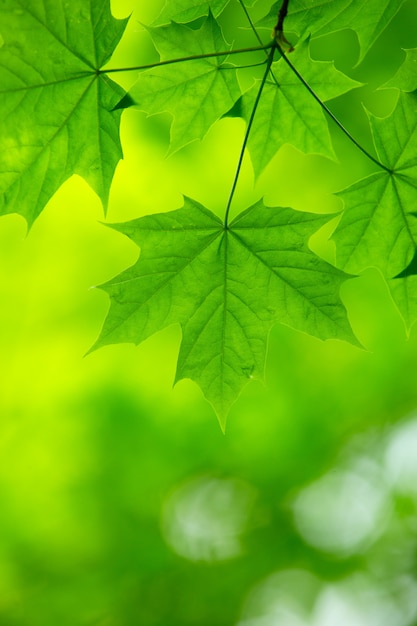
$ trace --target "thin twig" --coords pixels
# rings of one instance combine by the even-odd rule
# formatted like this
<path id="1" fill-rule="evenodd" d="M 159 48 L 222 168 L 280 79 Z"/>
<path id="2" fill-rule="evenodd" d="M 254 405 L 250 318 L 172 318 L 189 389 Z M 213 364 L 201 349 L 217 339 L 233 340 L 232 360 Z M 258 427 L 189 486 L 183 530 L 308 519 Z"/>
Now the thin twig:
<path id="1" fill-rule="evenodd" d="M 244 0 L 238 0 L 243 10 L 252 30 L 254 34 L 258 41 L 262 44 L 262 41 L 250 15 L 243 1 Z M 271 69 L 270 73 L 273 80 L 278 88 L 279 88 L 279 84 L 272 70 Z M 268 52 L 266 47 L 265 52 L 267 59 L 268 57 Z M 276 50 L 280 53 L 280 49 L 279 46 Z"/>
<path id="2" fill-rule="evenodd" d="M 178 63 L 222 56 L 226 56 L 244 53 L 254 52 L 268 49 L 272 46 L 272 42 L 264 45 L 240 49 L 194 55 L 186 57 L 171 59 L 143 65 L 130 67 L 105 69 L 98 70 L 98 74 L 107 74 L 116 72 L 135 71 L 150 69 L 156 67 Z"/>
<path id="3" fill-rule="evenodd" d="M 351 134 L 343 125 L 314 91 L 288 58 L 285 53 L 284 47 L 281 45 L 278 36 L 274 39 L 278 45 L 277 49 L 281 54 L 284 61 L 289 67 L 318 103 L 323 110 L 353 144 L 370 160 L 379 167 L 391 174 L 392 170 L 381 162 L 366 150 Z M 287 14 L 289 0 L 284 0 L 278 15 L 278 22 L 273 32 L 282 30 L 284 20 Z M 244 10 L 250 25 L 259 42 L 260 40 L 259 35 L 243 3 L 243 0 L 238 0 Z M 278 84 L 273 72 L 271 70 L 271 74 L 277 84 Z"/>
<path id="4" fill-rule="evenodd" d="M 281 47 L 287 49 L 289 53 L 294 50 L 292 44 L 288 41 L 284 35 L 284 20 L 287 15 L 288 11 L 289 0 L 283 0 L 281 7 L 278 14 L 278 21 L 274 29 L 274 37 Z"/>
<path id="5" fill-rule="evenodd" d="M 350 133 L 315 92 L 287 57 L 283 52 L 282 57 L 285 62 L 318 103 L 325 112 L 354 145 L 369 159 L 375 164 L 386 171 L 391 174 L 392 170 L 381 162 L 366 150 Z"/>
<path id="6" fill-rule="evenodd" d="M 278 20 L 277 24 L 274 31 L 283 32 L 283 26 L 285 18 L 288 12 L 288 10 L 289 0 L 283 0 L 283 1 L 282 5 L 278 14 Z"/>

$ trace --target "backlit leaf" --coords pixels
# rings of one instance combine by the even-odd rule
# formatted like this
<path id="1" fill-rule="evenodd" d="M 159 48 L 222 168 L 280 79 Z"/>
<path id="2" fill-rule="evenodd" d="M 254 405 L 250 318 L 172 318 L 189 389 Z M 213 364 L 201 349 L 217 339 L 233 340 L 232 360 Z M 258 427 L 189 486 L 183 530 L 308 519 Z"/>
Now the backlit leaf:
<path id="1" fill-rule="evenodd" d="M 241 93 L 234 68 L 223 66 L 225 56 L 194 60 L 175 64 L 175 68 L 168 65 L 144 71 L 129 92 L 137 108 L 151 115 L 168 111 L 173 117 L 171 132 L 170 151 L 173 152 L 195 139 L 201 139 L 207 132 L 212 124 L 234 105 Z M 223 37 L 221 30 L 211 13 L 199 30 L 194 30 L 187 26 L 176 24 L 148 29 L 161 56 L 161 60 L 177 58 L 228 50 L 229 46 Z"/>
<path id="2" fill-rule="evenodd" d="M 108 0 L 24 0 L 2 0 L 0 4 L 0 34 L 3 44 L 0 48 L 0 213 L 20 212 L 31 223 L 63 182 L 73 174 L 82 175 L 106 204 L 115 167 L 122 155 L 119 139 L 120 111 L 111 111 L 124 93 L 119 86 L 98 71 L 109 59 L 124 31 L 127 21 L 112 18 Z"/>
<path id="3" fill-rule="evenodd" d="M 97 346 L 121 342 L 139 343 L 155 332 L 174 323 L 181 324 L 182 336 L 176 379 L 189 378 L 197 382 L 216 411 L 223 427 L 228 410 L 248 380 L 263 378 L 268 333 L 274 323 L 279 322 L 323 339 L 336 338 L 357 343 L 349 325 L 345 310 L 339 297 L 340 286 L 349 276 L 317 257 L 307 246 L 308 238 L 328 220 L 328 216 L 299 212 L 286 208 L 270 208 L 259 202 L 237 217 L 227 230 L 216 216 L 193 200 L 186 199 L 184 208 L 172 212 L 144 217 L 115 227 L 141 247 L 139 262 L 103 286 L 111 298 L 111 307 Z"/>
<path id="4" fill-rule="evenodd" d="M 409 92 L 417 90 L 417 48 L 406 50 L 406 58 L 396 74 L 392 79 L 385 84 L 385 87 L 395 87 L 404 91 Z"/>
<path id="5" fill-rule="evenodd" d="M 190 22 L 202 16 L 207 16 L 210 12 L 216 17 L 220 14 L 227 5 L 230 0 L 167 0 L 160 14 L 153 24 L 155 26 L 168 24 L 172 21 L 179 23 L 185 23 Z"/>
<path id="6" fill-rule="evenodd" d="M 392 116 L 382 119 L 370 116 L 375 145 L 380 159 L 392 172 L 382 171 L 360 181 L 340 194 L 345 203 L 345 211 L 341 221 L 334 234 L 340 266 L 355 273 L 361 271 L 366 267 L 377 266 L 388 280 L 394 297 L 409 326 L 417 319 L 417 307 L 410 302 L 415 301 L 415 285 L 412 290 L 407 276 L 415 274 L 413 260 L 416 254 L 417 234 L 417 166 L 415 154 L 415 147 L 417 140 L 417 93 L 401 93 Z"/>
<path id="7" fill-rule="evenodd" d="M 285 22 L 285 32 L 294 32 L 304 39 L 310 34 L 325 34 L 349 28 L 356 32 L 360 43 L 360 61 L 364 56 L 401 7 L 406 0 L 290 0 L 288 12 Z M 283 2 L 279 0 L 272 5 L 270 12 L 257 24 L 272 29 L 276 24 L 278 12 Z"/>
<path id="8" fill-rule="evenodd" d="M 273 76 L 266 81 L 255 117 L 252 131 L 250 135 L 248 145 L 255 174 L 259 175 L 283 144 L 290 143 L 304 153 L 315 153 L 330 157 L 334 156 L 327 120 L 320 105 L 313 97 L 287 64 L 282 59 L 272 65 Z M 314 61 L 310 58 L 307 41 L 300 44 L 291 55 L 291 62 L 319 96 L 324 101 L 334 98 L 350 90 L 359 84 L 334 68 L 334 63 Z M 259 81 L 241 98 L 241 114 L 248 122 L 259 89 Z"/>

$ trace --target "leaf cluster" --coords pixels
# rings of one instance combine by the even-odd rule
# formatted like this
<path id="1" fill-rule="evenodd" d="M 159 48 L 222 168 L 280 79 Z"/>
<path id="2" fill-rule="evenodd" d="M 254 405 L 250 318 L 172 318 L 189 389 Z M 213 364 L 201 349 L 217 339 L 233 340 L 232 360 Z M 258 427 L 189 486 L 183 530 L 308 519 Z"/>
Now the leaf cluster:
<path id="1" fill-rule="evenodd" d="M 416 218 L 417 50 L 409 50 L 402 66 L 386 87 L 397 90 L 397 103 L 385 120 L 368 114 L 374 147 L 368 152 L 329 109 L 327 102 L 356 88 L 358 84 L 331 63 L 312 60 L 310 50 L 311 38 L 348 28 L 355 31 L 360 45 L 359 63 L 400 8 L 405 0 L 293 0 L 273 3 L 259 21 L 252 18 L 252 2 L 239 1 L 237 6 L 253 36 L 253 46 L 241 49 L 227 42 L 220 22 L 229 0 L 168 0 L 156 21 L 146 28 L 160 57 L 158 62 L 117 69 L 106 66 L 123 34 L 129 19 L 117 20 L 111 15 L 109 0 L 26 0 L 1 0 L 0 92 L 0 213 L 20 213 L 31 224 L 63 182 L 75 173 L 84 177 L 106 206 L 116 165 L 122 155 L 119 134 L 120 117 L 126 108 L 135 108 L 149 115 L 167 113 L 171 116 L 170 154 L 203 137 L 221 117 L 232 116 L 244 119 L 246 128 L 229 196 L 225 199 L 223 220 L 191 198 L 185 198 L 183 208 L 113 226 L 137 244 L 141 252 L 138 262 L 103 286 L 110 296 L 111 307 L 96 347 L 117 342 L 139 343 L 165 326 L 177 323 L 183 329 L 176 379 L 189 378 L 197 382 L 224 426 L 228 410 L 248 380 L 263 380 L 268 334 L 273 325 L 279 322 L 322 339 L 340 339 L 358 345 L 339 294 L 342 283 L 370 266 L 381 270 L 408 328 L 417 320 L 417 222 Z M 257 179 L 284 144 L 291 144 L 301 152 L 336 159 L 328 122 L 330 118 L 374 167 L 376 172 L 338 193 L 345 206 L 333 236 L 337 252 L 336 266 L 326 262 L 309 248 L 309 238 L 332 217 L 285 207 L 269 207 L 261 199 L 230 221 L 229 216 L 244 159 L 249 158 Z M 138 76 L 127 94 L 113 79 L 117 73 L 128 69 Z M 240 71 L 247 57 L 254 66 L 254 79 L 248 87 L 242 83 Z"/>

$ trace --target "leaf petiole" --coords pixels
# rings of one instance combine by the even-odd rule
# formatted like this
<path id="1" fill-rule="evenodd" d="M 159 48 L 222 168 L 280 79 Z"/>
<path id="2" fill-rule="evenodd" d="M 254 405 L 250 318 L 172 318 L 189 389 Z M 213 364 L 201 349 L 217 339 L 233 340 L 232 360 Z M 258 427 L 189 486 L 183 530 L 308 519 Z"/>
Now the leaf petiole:
<path id="1" fill-rule="evenodd" d="M 230 210 L 233 199 L 240 174 L 246 147 L 249 137 L 255 116 L 262 94 L 270 69 L 272 65 L 275 53 L 278 48 L 278 44 L 274 41 L 271 46 L 271 48 L 268 56 L 266 68 L 253 106 L 240 153 L 237 167 L 226 209 L 224 221 L 224 227 L 227 231 Z"/>
<path id="2" fill-rule="evenodd" d="M 292 71 L 302 83 L 324 111 L 356 147 L 369 159 L 375 164 L 389 173 L 392 174 L 392 170 L 376 158 L 361 145 L 344 126 L 315 92 L 287 57 L 283 50 L 281 55 L 285 62 L 290 68 Z"/>
<path id="3" fill-rule="evenodd" d="M 256 37 L 259 43 L 262 44 L 262 41 L 257 31 L 250 15 L 243 1 L 244 0 L 238 0 L 249 22 L 250 26 Z"/>
<path id="4" fill-rule="evenodd" d="M 284 0 L 278 15 L 278 22 L 274 29 L 275 39 L 277 45 L 277 49 L 286 63 L 301 82 L 318 103 L 323 110 L 354 145 L 370 160 L 379 167 L 392 174 L 392 170 L 381 162 L 365 149 L 351 134 L 340 121 L 314 91 L 311 87 L 287 57 L 281 42 L 288 43 L 286 39 L 283 39 L 283 25 L 287 12 L 289 0 Z M 261 39 L 251 18 L 244 4 L 243 0 L 238 0 L 247 18 L 251 28 L 258 41 L 261 42 Z M 271 70 L 271 75 L 278 88 L 280 86 Z"/>
<path id="5" fill-rule="evenodd" d="M 238 70 L 244 69 L 263 66 L 267 63 L 267 57 L 266 59 L 260 62 L 248 64 L 249 65 L 241 65 L 237 66 L 233 65 L 228 65 L 224 64 L 219 67 L 220 71 L 232 69 L 233 70 L 240 69 Z"/>
<path id="6" fill-rule="evenodd" d="M 136 71 L 144 70 L 162 66 L 208 58 L 233 55 L 259 51 L 263 50 L 267 50 L 273 46 L 273 42 L 267 43 L 269 44 L 239 49 L 215 52 L 211 53 L 207 53 L 185 57 L 165 60 L 153 63 L 135 66 L 119 68 L 101 69 L 96 72 L 100 74 L 106 74 L 119 72 Z"/>

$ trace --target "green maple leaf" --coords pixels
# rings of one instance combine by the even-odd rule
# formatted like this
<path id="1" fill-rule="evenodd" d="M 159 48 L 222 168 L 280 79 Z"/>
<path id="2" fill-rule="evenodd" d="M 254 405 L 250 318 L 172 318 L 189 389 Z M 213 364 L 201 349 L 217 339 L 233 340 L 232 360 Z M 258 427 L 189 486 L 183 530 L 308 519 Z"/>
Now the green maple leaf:
<path id="1" fill-rule="evenodd" d="M 174 152 L 193 140 L 202 138 L 207 132 L 212 124 L 231 108 L 239 97 L 241 93 L 234 69 L 223 67 L 225 57 L 214 57 L 178 63 L 173 70 L 170 66 L 156 67 L 141 74 L 129 93 L 137 108 L 151 115 L 167 111 L 172 117 L 170 152 Z M 148 29 L 157 49 L 161 55 L 161 60 L 185 57 L 227 50 L 229 47 L 223 36 L 220 28 L 214 17 L 210 13 L 199 30 L 194 30 L 187 26 L 176 24 Z"/>
<path id="2" fill-rule="evenodd" d="M 414 244 L 414 254 L 410 262 L 405 269 L 388 282 L 391 293 L 404 319 L 408 330 L 417 320 L 417 234 L 416 223 L 417 215 L 416 208 L 417 171 L 413 163 L 415 156 L 414 144 L 416 137 L 416 122 L 415 115 L 417 115 L 416 97 L 417 93 L 417 49 L 408 49 L 406 53 L 406 58 L 396 75 L 384 86 L 397 88 L 407 92 L 412 92 L 407 100 L 411 100 L 411 116 L 404 115 L 404 124 L 409 123 L 410 140 L 406 148 L 406 156 L 402 163 L 407 165 L 407 160 L 410 167 L 405 168 L 407 176 L 408 194 L 406 208 L 409 212 L 407 222 L 410 229 L 411 249 Z"/>
<path id="3" fill-rule="evenodd" d="M 334 153 L 326 118 L 321 107 L 283 59 L 271 65 L 274 78 L 269 78 L 264 85 L 260 102 L 257 109 L 248 145 L 255 174 L 259 175 L 284 143 L 290 143 L 303 152 L 321 154 L 333 159 Z M 342 95 L 360 84 L 336 70 L 332 62 L 323 62 L 313 61 L 309 54 L 309 43 L 305 41 L 299 45 L 291 55 L 291 62 L 323 101 Z M 239 114 L 248 122 L 252 112 L 259 88 L 260 80 L 253 87 L 241 97 Z"/>
<path id="4" fill-rule="evenodd" d="M 407 92 L 417 91 L 417 48 L 405 50 L 406 54 L 405 60 L 393 78 L 385 84 L 385 87 L 394 87 Z"/>
<path id="5" fill-rule="evenodd" d="M 345 212 L 333 236 L 336 242 L 338 260 L 341 267 L 356 273 L 370 266 L 378 267 L 388 281 L 391 292 L 408 326 L 417 319 L 415 265 L 414 259 L 417 247 L 417 221 L 416 217 L 417 195 L 417 166 L 415 154 L 415 147 L 417 140 L 417 92 L 400 94 L 397 104 L 391 116 L 381 119 L 370 115 L 370 120 L 376 148 L 379 158 L 391 171 L 382 171 L 365 178 L 339 194 L 345 202 Z"/>
<path id="6" fill-rule="evenodd" d="M 118 132 L 121 111 L 111 111 L 124 93 L 121 88 L 98 71 L 109 59 L 124 31 L 127 20 L 115 20 L 110 13 L 109 0 L 81 0 L 48 2 L 42 0 L 1 0 L 0 5 L 0 133 L 0 213 L 19 212 L 31 223 L 62 183 L 74 173 L 83 176 L 106 204 L 115 167 L 122 155 Z"/>
<path id="7" fill-rule="evenodd" d="M 308 34 L 321 35 L 345 29 L 353 29 L 357 34 L 360 45 L 360 61 L 364 57 L 378 37 L 402 6 L 406 0 L 291 0 L 285 20 L 285 32 L 294 32 L 304 39 Z M 277 17 L 282 1 L 278 0 L 274 3 L 266 16 L 259 21 L 258 25 L 267 27 L 272 29 L 276 23 Z"/>
<path id="8" fill-rule="evenodd" d="M 185 207 L 172 212 L 144 217 L 115 227 L 134 241 L 141 249 L 139 262 L 103 286 L 111 298 L 111 307 L 100 338 L 95 347 L 121 342 L 139 343 L 155 332 L 174 323 L 180 323 L 182 330 L 182 341 L 179 355 L 176 380 L 189 378 L 197 382 L 216 411 L 223 428 L 227 412 L 243 387 L 250 379 L 263 379 L 268 332 L 274 323 L 279 322 L 323 339 L 336 338 L 357 343 L 348 322 L 345 310 L 339 298 L 339 287 L 349 276 L 317 257 L 307 246 L 307 239 L 328 220 L 328 216 L 299 212 L 286 208 L 269 208 L 260 201 L 237 217 L 227 230 L 216 216 L 193 200 L 185 199 Z"/>
<path id="9" fill-rule="evenodd" d="M 200 17 L 209 15 L 210 11 L 216 18 L 224 9 L 231 0 L 167 0 L 160 14 L 153 24 L 155 26 L 169 24 L 171 21 L 179 23 L 185 23 L 190 22 Z"/>

